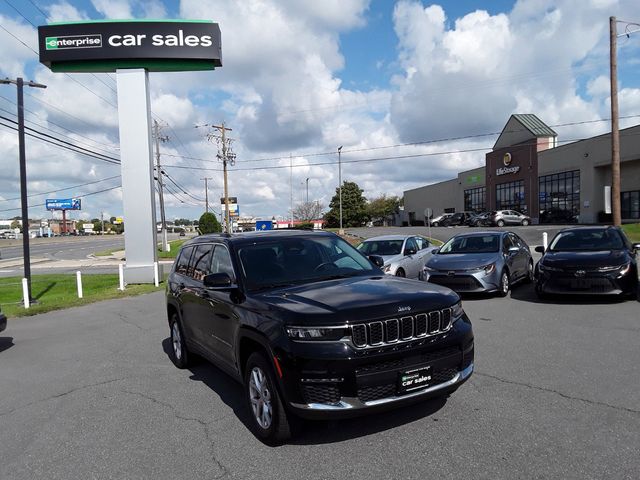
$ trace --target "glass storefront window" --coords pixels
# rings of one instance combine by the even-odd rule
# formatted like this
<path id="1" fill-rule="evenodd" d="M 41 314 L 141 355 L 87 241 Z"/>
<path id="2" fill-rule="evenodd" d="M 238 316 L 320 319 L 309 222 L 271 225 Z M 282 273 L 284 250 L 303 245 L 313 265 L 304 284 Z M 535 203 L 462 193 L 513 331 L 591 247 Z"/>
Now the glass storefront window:
<path id="1" fill-rule="evenodd" d="M 540 223 L 572 223 L 577 222 L 580 211 L 580 173 L 578 169 L 574 171 L 563 172 L 539 177 L 539 193 Z"/>
<path id="2" fill-rule="evenodd" d="M 464 211 L 483 212 L 486 210 L 486 187 L 478 187 L 476 188 L 464 190 Z"/>
<path id="3" fill-rule="evenodd" d="M 627 192 L 621 192 L 621 215 L 623 219 L 640 219 L 640 191 L 631 191 Z"/>
<path id="4" fill-rule="evenodd" d="M 519 181 L 510 182 L 496 185 L 496 210 L 515 210 L 522 213 L 527 213 L 527 205 L 525 200 L 524 185 L 524 180 L 517 180 Z"/>

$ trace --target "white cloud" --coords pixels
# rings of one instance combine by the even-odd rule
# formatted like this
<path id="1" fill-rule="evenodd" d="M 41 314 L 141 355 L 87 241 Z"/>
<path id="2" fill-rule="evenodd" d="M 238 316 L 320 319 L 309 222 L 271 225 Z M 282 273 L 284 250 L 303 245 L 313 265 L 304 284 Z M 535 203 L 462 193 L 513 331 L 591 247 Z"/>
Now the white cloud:
<path id="1" fill-rule="evenodd" d="M 87 20 L 88 18 L 86 13 L 77 9 L 77 8 L 66 1 L 62 1 L 62 2 L 47 6 L 45 8 L 49 15 L 48 21 L 52 22 L 67 21 L 74 21 Z"/>
<path id="2" fill-rule="evenodd" d="M 96 10 L 107 18 L 116 19 L 128 19 L 133 18 L 133 16 L 130 2 L 127 0 L 90 0 Z"/>
<path id="3" fill-rule="evenodd" d="M 37 32 L 33 27 L 22 22 L 0 14 L 0 23 L 6 31 L 0 32 L 2 36 L 3 40 L 0 44 L 0 76 L 14 78 L 20 76 L 25 77 L 25 63 L 33 58 L 38 49 L 37 40 Z"/>

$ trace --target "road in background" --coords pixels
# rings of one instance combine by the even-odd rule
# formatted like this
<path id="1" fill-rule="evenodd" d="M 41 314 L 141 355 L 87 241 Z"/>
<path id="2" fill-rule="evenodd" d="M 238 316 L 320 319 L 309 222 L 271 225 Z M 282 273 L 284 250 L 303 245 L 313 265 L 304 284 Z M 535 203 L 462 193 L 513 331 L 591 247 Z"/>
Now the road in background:
<path id="1" fill-rule="evenodd" d="M 342 421 L 310 423 L 302 434 L 290 444 L 271 449 L 256 440 L 246 427 L 247 417 L 243 389 L 219 370 L 202 361 L 186 371 L 175 369 L 168 357 L 170 346 L 162 293 L 112 301 L 10 321 L 7 330 L 0 335 L 0 477 L 15 480 L 109 478 L 298 478 L 302 479 L 537 478 L 639 478 L 637 454 L 640 449 L 640 390 L 636 381 L 640 373 L 638 302 L 538 303 L 531 285 L 516 287 L 508 298 L 478 297 L 463 301 L 475 329 L 476 373 L 447 400 L 434 400 L 382 414 Z"/>

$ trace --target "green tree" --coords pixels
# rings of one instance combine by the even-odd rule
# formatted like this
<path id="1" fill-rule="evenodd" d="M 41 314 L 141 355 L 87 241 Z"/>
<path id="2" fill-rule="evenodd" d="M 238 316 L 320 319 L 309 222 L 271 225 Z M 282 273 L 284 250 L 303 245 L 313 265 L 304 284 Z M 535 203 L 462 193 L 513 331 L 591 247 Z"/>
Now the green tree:
<path id="1" fill-rule="evenodd" d="M 397 209 L 401 204 L 401 199 L 396 196 L 387 197 L 385 193 L 384 195 L 371 200 L 367 205 L 367 211 L 369 218 L 373 221 L 383 222 L 386 227 L 386 221 Z"/>
<path id="2" fill-rule="evenodd" d="M 363 190 L 354 182 L 344 181 L 342 187 L 342 197 L 343 227 L 358 227 L 363 225 L 368 219 L 366 198 L 363 195 Z M 330 209 L 324 217 L 328 227 L 339 227 L 339 189 L 336 187 L 336 192 L 329 205 Z"/>
<path id="3" fill-rule="evenodd" d="M 17 219 L 13 220 L 10 226 L 10 227 L 12 230 L 19 229 L 21 233 L 22 231 L 21 223 L 20 223 Z"/>
<path id="4" fill-rule="evenodd" d="M 222 232 L 222 228 L 216 217 L 213 213 L 209 212 L 205 212 L 200 218 L 198 222 L 200 233 L 203 234 Z"/>

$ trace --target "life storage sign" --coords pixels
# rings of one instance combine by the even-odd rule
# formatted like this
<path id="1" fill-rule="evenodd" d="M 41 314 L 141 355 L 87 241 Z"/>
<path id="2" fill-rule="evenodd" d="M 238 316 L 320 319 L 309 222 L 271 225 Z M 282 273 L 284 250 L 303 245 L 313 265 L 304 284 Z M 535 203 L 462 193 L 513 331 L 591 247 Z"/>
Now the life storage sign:
<path id="1" fill-rule="evenodd" d="M 155 21 L 107 21 L 59 23 L 38 27 L 40 62 L 49 67 L 53 72 L 112 72 L 119 68 L 145 68 L 151 71 L 179 71 L 210 70 L 222 66 L 221 51 L 221 34 L 218 24 L 208 21 L 193 21 L 177 20 Z"/>

